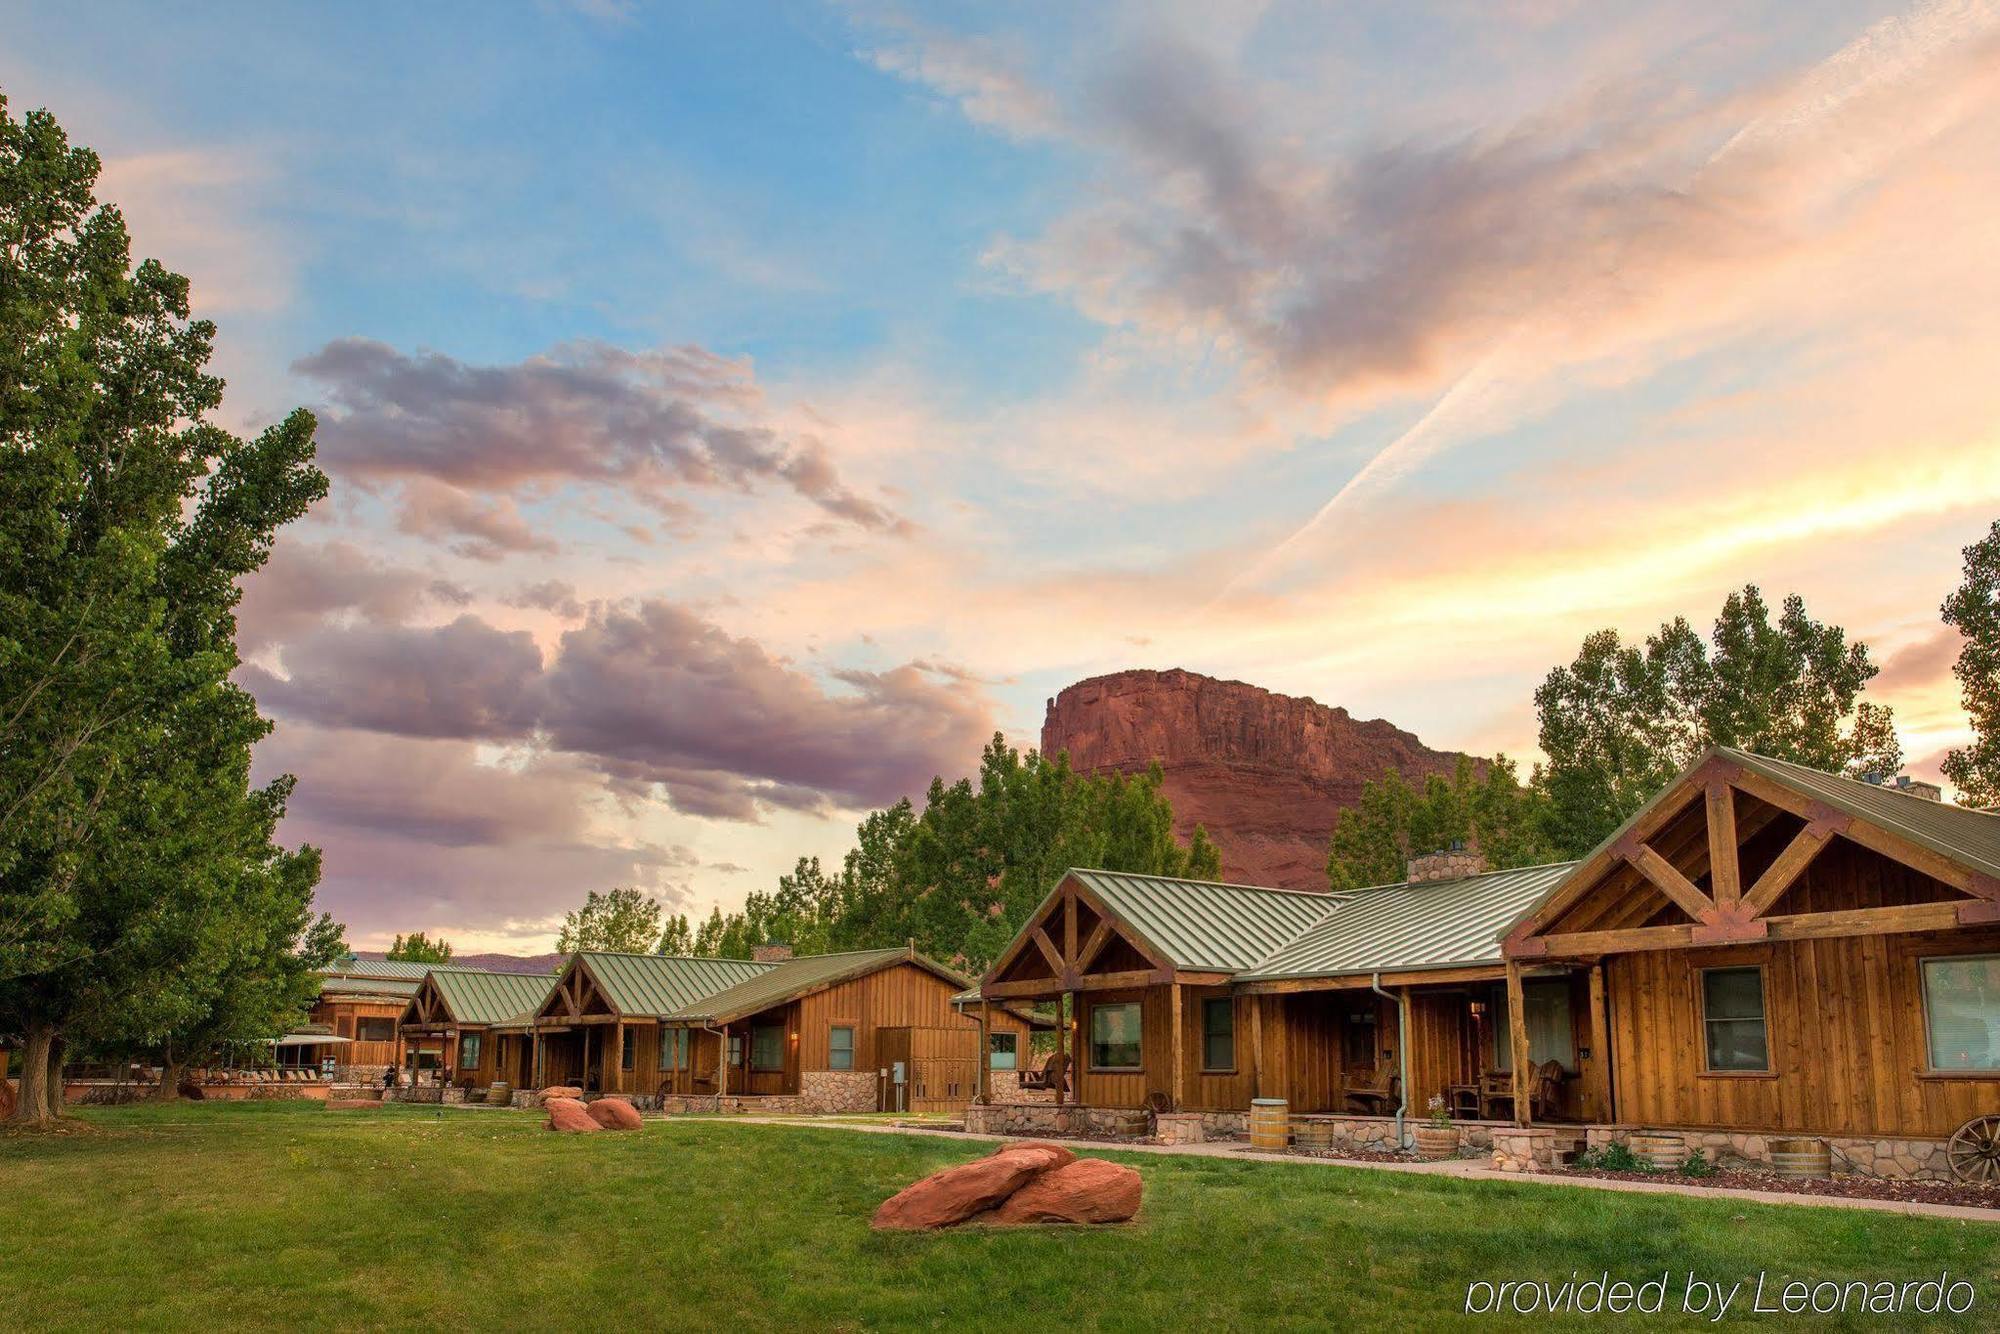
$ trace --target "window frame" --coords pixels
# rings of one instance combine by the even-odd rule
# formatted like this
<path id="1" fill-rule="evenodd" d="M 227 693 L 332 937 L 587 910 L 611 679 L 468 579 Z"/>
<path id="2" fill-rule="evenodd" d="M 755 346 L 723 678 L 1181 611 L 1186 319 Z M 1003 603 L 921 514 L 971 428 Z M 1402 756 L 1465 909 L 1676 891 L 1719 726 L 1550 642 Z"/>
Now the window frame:
<path id="1" fill-rule="evenodd" d="M 1205 1074 L 1233 1074 L 1237 1072 L 1236 1053 L 1236 1020 L 1233 997 L 1203 997 L 1200 1003 L 1201 1035 L 1201 1072 Z M 1230 1059 L 1227 1065 L 1212 1064 L 1209 1047 L 1212 1039 L 1221 1036 L 1210 1031 L 1209 1016 L 1217 1006 L 1224 1007 L 1228 1017 L 1227 1034 L 1230 1050 Z"/>
<path id="2" fill-rule="evenodd" d="M 656 1057 L 658 1071 L 676 1073 L 688 1068 L 689 1038 L 689 1029 L 661 1027 Z"/>
<path id="3" fill-rule="evenodd" d="M 397 1021 L 393 1018 L 385 1016 L 356 1016 L 353 1041 L 362 1042 L 394 1043 L 397 1035 Z M 379 1036 L 371 1037 L 363 1036 L 364 1025 L 387 1024 L 387 1037 Z M 366 1031 L 374 1032 L 373 1027 Z"/>
<path id="4" fill-rule="evenodd" d="M 987 1049 L 988 1070 L 1014 1072 L 1019 1070 L 1020 1048 L 1019 1044 L 1020 1034 L 1013 1032 L 996 1032 L 988 1032 Z M 1000 1054 L 995 1046 L 1004 1040 L 1007 1045 L 1006 1055 L 1009 1063 L 1005 1065 L 994 1064 L 995 1058 Z"/>
<path id="5" fill-rule="evenodd" d="M 1933 953 L 1919 954 L 1916 959 L 1921 1008 L 1922 1036 L 1925 1049 L 1924 1077 L 1942 1079 L 1979 1079 L 2000 1080 L 2000 1067 L 1957 1067 L 1939 1066 L 1934 1063 L 1935 1047 L 1931 1026 L 1931 1005 L 1929 965 L 1933 963 L 1950 963 L 2000 959 L 2000 950 L 1978 949 L 1955 953 Z"/>
<path id="6" fill-rule="evenodd" d="M 740 1033 L 733 1032 L 728 1035 L 727 1063 L 730 1068 L 739 1069 L 744 1068 L 747 1052 L 744 1036 Z"/>
<path id="7" fill-rule="evenodd" d="M 857 1025 L 850 1022 L 829 1024 L 828 1035 L 828 1069 L 835 1071 L 853 1071 L 856 1067 L 855 1062 L 858 1044 Z M 834 1034 L 844 1032 L 849 1036 L 845 1053 L 847 1063 L 843 1065 L 836 1063 L 836 1055 L 841 1053 L 834 1039 Z"/>
<path id="8" fill-rule="evenodd" d="M 483 1034 L 476 1032 L 460 1032 L 458 1040 L 455 1069 L 475 1069 L 480 1066 L 483 1053 Z M 468 1042 L 471 1046 L 472 1055 L 469 1060 L 466 1055 Z"/>
<path id="9" fill-rule="evenodd" d="M 1763 961 L 1703 964 L 1695 966 L 1695 999 L 1701 1044 L 1703 1077 L 1760 1079 L 1777 1077 L 1771 1035 L 1770 990 L 1768 983 L 1768 965 Z M 1747 1023 L 1745 1018 L 1724 1018 L 1711 1020 L 1708 1014 L 1707 976 L 1718 972 L 1751 972 L 1757 974 L 1760 1008 L 1758 1019 L 1764 1034 L 1765 1060 L 1763 1068 L 1717 1069 L 1711 1063 L 1710 1027 L 1712 1023 Z"/>
<path id="10" fill-rule="evenodd" d="M 783 1073 L 785 1069 L 785 1054 L 786 1026 L 783 1022 L 774 1024 L 753 1024 L 750 1029 L 750 1041 L 747 1055 L 750 1073 Z M 776 1031 L 777 1062 L 775 1066 L 760 1065 L 757 1040 L 760 1033 L 767 1033 Z"/>
<path id="11" fill-rule="evenodd" d="M 620 1048 L 619 1067 L 620 1071 L 634 1071 L 636 1067 L 636 1030 L 628 1026 L 622 1029 Z"/>
<path id="12" fill-rule="evenodd" d="M 1144 1073 L 1144 1002 L 1141 998 L 1115 1001 L 1093 1002 L 1089 1008 L 1089 1023 L 1087 1047 L 1088 1067 L 1092 1072 L 1113 1073 Z M 1103 1012 L 1128 1008 L 1137 1012 L 1137 1035 L 1133 1041 L 1138 1057 L 1137 1063 L 1130 1065 L 1114 1065 L 1100 1064 L 1097 1059 L 1099 1042 L 1096 1037 L 1097 1016 Z"/>

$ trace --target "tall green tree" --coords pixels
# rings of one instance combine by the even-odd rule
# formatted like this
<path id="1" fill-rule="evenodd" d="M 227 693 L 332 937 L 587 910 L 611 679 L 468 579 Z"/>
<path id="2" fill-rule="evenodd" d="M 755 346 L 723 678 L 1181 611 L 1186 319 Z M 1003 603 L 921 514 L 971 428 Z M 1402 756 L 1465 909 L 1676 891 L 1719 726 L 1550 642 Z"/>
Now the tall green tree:
<path id="1" fill-rule="evenodd" d="M 314 420 L 303 411 L 247 441 L 212 424 L 223 383 L 206 372 L 215 327 L 190 317 L 187 281 L 151 259 L 134 266 L 122 216 L 93 197 L 99 162 L 43 111 L 13 120 L 0 98 L 0 1027 L 21 1035 L 22 1085 L 17 1118 L 51 1116 L 54 1054 L 69 1037 L 114 1030 L 127 1041 L 163 1038 L 213 1009 L 237 967 L 236 936 L 295 945 L 318 865 L 312 849 L 285 852 L 270 841 L 292 785 L 249 786 L 249 749 L 268 729 L 249 696 L 231 684 L 240 580 L 265 562 L 276 533 L 326 492 L 326 478 L 312 465 Z"/>
<path id="2" fill-rule="evenodd" d="M 1986 537 L 1964 549 L 1964 571 L 1961 585 L 1942 605 L 1943 620 L 1963 636 L 1963 646 L 1953 668 L 1973 731 L 1972 743 L 1951 751 L 1942 765 L 1946 777 L 1959 791 L 1961 800 L 1972 806 L 2000 805 L 2000 521 L 1995 522 Z"/>
<path id="3" fill-rule="evenodd" d="M 453 946 L 440 936 L 435 941 L 422 931 L 414 931 L 407 936 L 397 933 L 385 958 L 390 961 L 431 964 L 449 964 L 453 956 Z"/>
<path id="4" fill-rule="evenodd" d="M 716 913 L 691 934 L 695 953 L 739 956 L 766 940 L 790 944 L 803 952 L 915 945 L 932 956 L 975 972 L 989 964 L 1063 872 L 1073 865 L 1208 879 L 1220 875 L 1220 851 L 1199 827 L 1184 846 L 1174 834 L 1172 807 L 1161 792 L 1162 773 L 1081 775 L 1066 760 L 1018 750 L 997 734 L 984 750 L 977 778 L 932 782 L 920 814 L 907 800 L 867 816 L 838 874 L 828 874 L 816 859 L 802 859 L 772 893 L 755 892 L 737 914 Z"/>
<path id="5" fill-rule="evenodd" d="M 1538 780 L 1549 799 L 1549 837 L 1565 855 L 1580 855 L 1603 839 L 1710 744 L 1729 745 L 1831 771 L 1891 773 L 1901 760 L 1890 711 L 1859 698 L 1876 669 L 1863 642 L 1849 642 L 1842 628 L 1811 619 L 1798 595 L 1787 597 L 1776 620 L 1754 584 L 1728 596 L 1706 644 L 1685 619 L 1675 618 L 1641 644 L 1626 645 L 1613 629 L 1588 635 L 1572 664 L 1555 668 L 1535 694 L 1542 750 L 1549 759 Z"/>
<path id="6" fill-rule="evenodd" d="M 589 891 L 583 906 L 566 914 L 558 939 L 558 950 L 564 953 L 579 951 L 600 951 L 638 953 L 652 953 L 661 936 L 662 907 L 659 901 L 632 887 L 618 887 L 605 892 Z"/>
<path id="7" fill-rule="evenodd" d="M 1503 755 L 1489 764 L 1483 777 L 1470 757 L 1460 756 L 1451 775 L 1428 774 L 1422 788 L 1413 788 L 1396 770 L 1365 784 L 1359 805 L 1338 815 L 1330 840 L 1327 874 L 1330 888 L 1336 891 L 1401 882 L 1412 857 L 1462 843 L 1478 849 L 1493 870 L 1535 865 L 1558 859 L 1546 834 L 1547 798 L 1519 781 L 1516 765 Z"/>

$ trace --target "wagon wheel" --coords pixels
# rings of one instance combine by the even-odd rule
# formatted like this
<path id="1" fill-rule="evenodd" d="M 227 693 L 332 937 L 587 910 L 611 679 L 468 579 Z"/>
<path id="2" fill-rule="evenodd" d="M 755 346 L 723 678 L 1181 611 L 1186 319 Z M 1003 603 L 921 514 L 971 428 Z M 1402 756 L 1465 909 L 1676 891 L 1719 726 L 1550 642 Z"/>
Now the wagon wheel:
<path id="1" fill-rule="evenodd" d="M 1987 1115 L 1971 1118 L 1952 1134 L 1947 1147 L 1947 1157 L 1954 1176 L 1959 1181 L 1976 1184 L 1985 1184 L 2000 1181 L 2000 1115 Z"/>

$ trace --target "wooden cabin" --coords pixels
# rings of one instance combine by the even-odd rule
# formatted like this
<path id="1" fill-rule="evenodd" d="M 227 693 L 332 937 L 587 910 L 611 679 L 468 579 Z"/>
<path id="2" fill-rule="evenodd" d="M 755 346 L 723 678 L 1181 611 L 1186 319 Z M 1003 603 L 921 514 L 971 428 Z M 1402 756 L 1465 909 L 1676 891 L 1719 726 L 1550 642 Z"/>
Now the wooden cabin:
<path id="1" fill-rule="evenodd" d="M 326 1035 L 338 1041 L 296 1049 L 300 1063 L 315 1065 L 324 1057 L 332 1057 L 345 1077 L 373 1080 L 389 1067 L 403 1064 L 407 1053 L 399 1031 L 399 1020 L 431 965 L 348 958 L 322 972 L 319 995 L 307 1015 L 307 1027 L 300 1032 Z"/>
<path id="2" fill-rule="evenodd" d="M 1037 909 L 979 986 L 984 1002 L 1055 1001 L 1067 1017 L 1057 1034 L 1077 1073 L 1060 1098 L 1080 1114 L 1130 1108 L 1232 1128 L 1255 1098 L 1284 1098 L 1292 1115 L 1406 1121 L 1438 1097 L 1502 1157 L 1532 1128 L 1537 1162 L 1555 1145 L 1636 1132 L 1686 1132 L 1690 1145 L 1756 1159 L 1774 1135 L 1816 1135 L 1870 1170 L 1942 1174 L 1944 1139 L 1975 1114 L 2000 1113 L 2000 817 L 1737 751 L 1707 754 L 1589 857 L 1575 863 L 1472 875 L 1456 853 L 1416 862 L 1410 882 L 1330 896 L 1073 869 Z"/>
<path id="3" fill-rule="evenodd" d="M 400 1017 L 400 1030 L 406 1042 L 432 1041 L 441 1055 L 440 1077 L 444 1082 L 471 1089 L 503 1082 L 517 1088 L 530 1086 L 532 1079 L 532 1016 L 556 985 L 552 975 L 498 972 L 438 966 L 428 971 Z"/>
<path id="4" fill-rule="evenodd" d="M 951 1003 L 969 980 L 907 948 L 796 957 L 770 951 L 753 960 L 675 959 L 658 956 L 581 954 L 572 959 L 538 1014 L 535 1032 L 542 1054 L 540 1083 L 575 1082 L 590 1092 L 616 1092 L 660 1099 L 664 1106 L 782 1107 L 825 1112 L 964 1108 L 979 1080 L 982 1029 Z M 1025 1049 L 1029 1022 L 1008 1011 L 993 1024 L 1018 1049 Z"/>

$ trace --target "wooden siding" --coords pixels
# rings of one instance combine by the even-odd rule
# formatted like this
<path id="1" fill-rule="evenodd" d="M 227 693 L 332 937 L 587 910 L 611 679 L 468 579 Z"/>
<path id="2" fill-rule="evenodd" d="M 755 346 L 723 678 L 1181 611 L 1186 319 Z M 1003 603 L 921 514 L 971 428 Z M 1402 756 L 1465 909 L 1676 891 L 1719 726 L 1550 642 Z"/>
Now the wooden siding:
<path id="1" fill-rule="evenodd" d="M 388 1019 L 394 1031 L 406 1005 L 400 1001 L 373 1002 L 321 998 L 312 1008 L 308 1016 L 311 1023 L 328 1025 L 338 1036 L 354 1039 L 358 1020 L 362 1018 Z M 342 1065 L 398 1065 L 402 1061 L 404 1046 L 398 1029 L 396 1037 L 388 1041 L 351 1041 L 338 1049 L 337 1060 Z"/>
<path id="2" fill-rule="evenodd" d="M 1931 934 L 1875 935 L 1646 952 L 1612 957 L 1604 965 L 1611 1035 L 1615 1113 L 1621 1122 L 1850 1135 L 1943 1136 L 1972 1115 L 2000 1110 L 2000 1076 L 1930 1075 L 1919 960 L 1930 955 L 2000 952 L 2000 926 Z M 1788 912 L 1836 911 L 1954 898 L 1956 892 L 1873 852 L 1836 839 L 1783 899 Z M 1769 1074 L 1708 1073 L 1699 1005 L 1699 973 L 1706 967 L 1762 965 L 1771 1069 Z"/>

